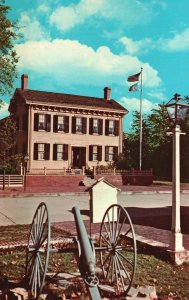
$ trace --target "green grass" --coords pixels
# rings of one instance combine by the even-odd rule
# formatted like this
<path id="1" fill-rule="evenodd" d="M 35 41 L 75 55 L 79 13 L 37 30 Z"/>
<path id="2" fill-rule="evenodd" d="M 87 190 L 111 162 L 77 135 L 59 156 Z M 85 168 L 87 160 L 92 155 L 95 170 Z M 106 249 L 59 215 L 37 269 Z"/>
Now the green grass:
<path id="1" fill-rule="evenodd" d="M 11 225 L 9 226 L 0 226 L 0 241 L 3 242 L 5 241 L 8 242 L 24 241 L 28 240 L 29 231 L 30 229 L 30 225 Z M 51 237 L 54 238 L 62 236 L 67 234 L 66 232 L 58 228 L 56 228 L 51 226 Z"/>
<path id="2" fill-rule="evenodd" d="M 137 270 L 135 278 L 135 286 L 155 285 L 158 296 L 158 299 L 170 299 L 183 300 L 189 299 L 189 265 L 185 264 L 181 266 L 175 266 L 170 263 L 164 253 L 145 246 L 139 243 L 138 247 Z M 25 248 L 24 247 L 13 250 L 0 250 L 0 286 L 5 278 L 20 280 L 23 278 L 25 271 Z M 53 273 L 60 272 L 68 272 L 79 271 L 74 253 L 65 253 L 63 254 L 51 254 L 48 271 Z M 7 226 L 4 231 L 0 228 L 1 237 L 5 240 L 5 234 L 7 239 L 12 239 L 15 235 L 24 237 L 27 236 L 27 226 Z M 73 286 L 77 286 L 77 290 L 85 294 L 85 289 L 79 280 L 76 285 L 74 282 Z M 58 236 L 64 232 L 58 228 L 58 231 L 53 229 L 54 231 L 53 235 Z M 78 298 L 79 299 L 87 299 L 85 295 Z M 170 294 L 172 298 L 167 298 Z"/>

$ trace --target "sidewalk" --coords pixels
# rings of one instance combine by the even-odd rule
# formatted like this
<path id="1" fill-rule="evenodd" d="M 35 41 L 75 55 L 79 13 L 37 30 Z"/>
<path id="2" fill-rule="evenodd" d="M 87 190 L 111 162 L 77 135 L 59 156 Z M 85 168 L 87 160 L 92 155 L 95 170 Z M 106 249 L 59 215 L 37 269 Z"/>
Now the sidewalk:
<path id="1" fill-rule="evenodd" d="M 26 187 L 25 191 L 23 187 L 10 188 L 6 188 L 4 191 L 1 187 L 0 192 L 0 198 L 3 197 L 12 197 L 27 196 L 44 195 L 48 195 L 52 194 L 54 196 L 59 195 L 63 193 L 75 193 L 73 194 L 81 193 L 85 193 L 88 188 L 85 186 L 81 186 L 77 185 L 79 186 L 69 187 L 63 187 L 63 188 L 59 186 L 49 187 Z M 130 194 L 133 193 L 171 193 L 172 191 L 172 185 L 170 184 L 151 184 L 153 185 L 145 186 L 130 185 L 118 186 L 118 187 L 121 191 L 121 192 Z M 181 193 L 189 193 L 189 183 L 181 183 Z"/>

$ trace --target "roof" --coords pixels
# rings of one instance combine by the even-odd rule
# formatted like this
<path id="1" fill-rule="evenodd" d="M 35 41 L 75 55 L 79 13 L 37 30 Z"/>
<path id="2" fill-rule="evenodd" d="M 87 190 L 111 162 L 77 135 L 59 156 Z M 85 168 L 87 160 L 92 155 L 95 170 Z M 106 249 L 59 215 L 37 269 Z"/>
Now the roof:
<path id="1" fill-rule="evenodd" d="M 21 96 L 26 102 L 27 103 L 43 104 L 54 105 L 60 105 L 81 107 L 85 106 L 86 107 L 97 108 L 120 111 L 123 113 L 127 113 L 127 109 L 124 108 L 124 107 L 114 100 L 106 100 L 103 98 L 99 98 L 87 96 L 74 95 L 70 94 L 59 93 L 40 91 L 36 90 L 16 89 L 15 94 L 16 95 L 17 94 Z"/>
<path id="2" fill-rule="evenodd" d="M 110 186 L 111 187 L 117 189 L 117 191 L 121 191 L 121 189 L 120 189 L 105 179 L 103 178 L 105 177 L 102 177 L 100 178 L 91 186 L 87 189 L 87 191 L 91 190 L 91 189 L 101 182 L 103 182 Z"/>

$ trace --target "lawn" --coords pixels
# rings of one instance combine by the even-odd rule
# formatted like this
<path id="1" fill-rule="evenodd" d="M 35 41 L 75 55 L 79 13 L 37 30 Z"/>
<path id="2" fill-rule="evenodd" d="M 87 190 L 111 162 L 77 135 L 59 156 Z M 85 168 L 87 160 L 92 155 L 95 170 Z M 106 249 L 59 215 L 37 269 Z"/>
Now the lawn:
<path id="1" fill-rule="evenodd" d="M 139 286 L 154 285 L 157 291 L 158 299 L 180 299 L 184 300 L 189 299 L 189 265 L 185 264 L 181 266 L 175 266 L 170 263 L 164 254 L 156 249 L 145 246 L 142 244 L 138 244 L 137 270 L 135 280 L 135 286 Z M 5 250 L 0 250 L 0 286 L 6 283 L 6 278 L 13 280 L 21 280 L 24 275 L 25 261 L 25 247 L 17 248 L 13 250 L 9 249 Z M 62 254 L 50 254 L 49 272 L 55 272 L 78 271 L 76 260 L 74 254 L 70 253 L 66 253 Z M 28 227 L 24 225 L 22 226 L 14 226 L 0 227 L 0 240 L 14 240 L 23 239 L 27 239 Z M 87 299 L 86 296 L 82 296 L 82 293 L 85 290 L 81 284 L 81 281 L 78 281 L 77 291 L 80 291 L 81 295 L 76 299 L 80 299 L 84 298 Z M 62 230 L 53 228 L 51 234 L 55 237 L 66 234 Z"/>

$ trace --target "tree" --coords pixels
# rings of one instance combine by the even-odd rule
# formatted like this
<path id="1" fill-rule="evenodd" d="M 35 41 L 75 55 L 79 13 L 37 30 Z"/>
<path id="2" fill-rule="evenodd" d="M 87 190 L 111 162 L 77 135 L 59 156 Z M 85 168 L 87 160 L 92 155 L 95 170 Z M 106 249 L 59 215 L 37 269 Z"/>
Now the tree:
<path id="1" fill-rule="evenodd" d="M 21 156 L 16 154 L 15 155 L 16 136 L 17 128 L 16 123 L 12 117 L 8 117 L 0 121 L 0 171 L 2 174 L 5 169 L 7 174 L 7 172 L 16 172 L 21 162 Z"/>
<path id="2" fill-rule="evenodd" d="M 0 0 L 0 29 L 1 27 L 0 34 L 0 71 L 1 69 L 0 76 L 0 94 L 3 95 L 10 93 L 13 87 L 13 81 L 17 74 L 16 71 L 16 65 L 18 61 L 18 58 L 15 50 L 14 49 L 14 42 L 17 38 L 16 30 L 18 29 L 16 24 L 17 23 L 12 21 L 7 18 L 7 15 L 11 7 L 4 5 L 5 1 L 4 0 Z M 3 103 L 1 99 L 0 101 L 0 108 L 2 104 Z"/>
<path id="3" fill-rule="evenodd" d="M 133 120 L 132 125 L 131 132 L 127 134 L 126 138 L 124 141 L 124 154 L 127 160 L 127 168 L 132 168 L 139 169 L 139 158 L 140 138 L 140 113 L 136 111 L 133 114 Z M 143 160 L 148 154 L 148 149 L 146 146 L 146 141 L 148 133 L 147 127 L 146 124 L 146 116 L 143 116 L 142 126 L 143 138 L 142 152 Z"/>
<path id="4" fill-rule="evenodd" d="M 151 114 L 147 118 L 146 125 L 148 129 L 148 134 L 147 139 L 145 142 L 148 149 L 148 157 L 145 157 L 145 163 L 146 168 L 153 168 L 154 174 L 161 177 L 171 178 L 172 154 L 172 138 L 167 136 L 167 132 L 170 131 L 169 126 L 169 121 L 166 109 L 163 105 L 159 105 L 157 109 L 153 109 Z"/>
<path id="5" fill-rule="evenodd" d="M 143 115 L 142 132 L 142 169 L 148 169 L 153 168 L 153 171 L 156 176 L 171 178 L 171 139 L 167 137 L 167 133 L 169 130 L 169 123 L 166 110 L 164 106 L 158 106 L 158 108 L 152 110 L 152 113 L 148 115 Z M 129 133 L 124 141 L 124 155 L 126 158 L 126 168 L 139 168 L 139 150 L 140 128 L 140 115 L 138 112 L 134 112 L 131 133 Z"/>

